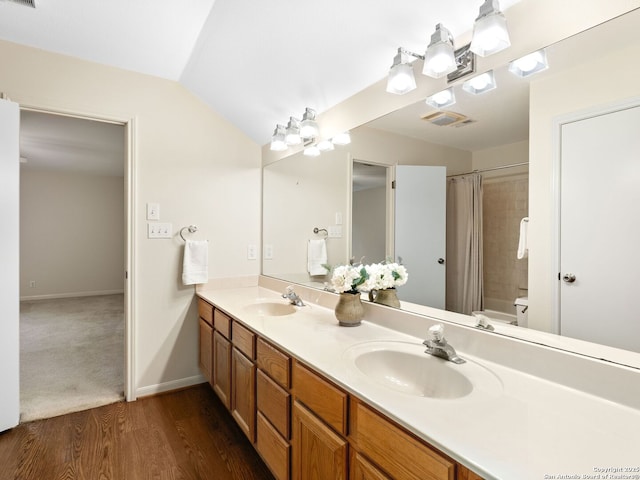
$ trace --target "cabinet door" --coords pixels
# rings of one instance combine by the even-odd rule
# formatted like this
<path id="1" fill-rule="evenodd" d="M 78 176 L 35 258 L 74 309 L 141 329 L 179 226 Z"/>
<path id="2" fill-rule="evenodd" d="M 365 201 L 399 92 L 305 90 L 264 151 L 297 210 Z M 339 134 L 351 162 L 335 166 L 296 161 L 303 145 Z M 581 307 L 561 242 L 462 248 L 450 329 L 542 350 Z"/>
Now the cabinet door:
<path id="1" fill-rule="evenodd" d="M 255 439 L 256 405 L 256 367 L 254 363 L 244 355 L 241 351 L 234 347 L 232 350 L 232 394 L 231 409 L 233 417 L 252 443 L 254 443 Z"/>
<path id="2" fill-rule="evenodd" d="M 212 361 L 213 352 L 212 348 L 213 336 L 213 329 L 202 317 L 199 320 L 199 366 L 207 381 L 211 384 L 213 384 L 212 377 Z"/>
<path id="3" fill-rule="evenodd" d="M 338 435 L 308 410 L 297 402 L 294 402 L 292 425 L 292 441 L 293 455 L 292 476 L 293 480 L 347 480 L 347 465 L 348 445 L 347 441 Z"/>
<path id="4" fill-rule="evenodd" d="M 213 389 L 226 407 L 230 410 L 231 392 L 231 343 L 217 331 L 214 331 L 213 340 Z"/>
<path id="5" fill-rule="evenodd" d="M 352 453 L 351 469 L 350 480 L 391 480 L 391 478 L 385 474 L 371 463 L 359 453 Z"/>

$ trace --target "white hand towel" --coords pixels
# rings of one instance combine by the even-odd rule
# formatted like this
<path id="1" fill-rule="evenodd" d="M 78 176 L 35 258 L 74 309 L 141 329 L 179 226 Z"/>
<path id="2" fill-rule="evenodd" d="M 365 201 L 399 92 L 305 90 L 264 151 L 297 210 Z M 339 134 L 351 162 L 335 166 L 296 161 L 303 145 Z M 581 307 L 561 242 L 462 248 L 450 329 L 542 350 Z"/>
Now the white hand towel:
<path id="1" fill-rule="evenodd" d="M 184 251 L 183 267 L 182 280 L 184 285 L 203 284 L 208 282 L 208 240 L 197 241 L 191 240 L 186 240 Z"/>
<path id="2" fill-rule="evenodd" d="M 324 275 L 327 273 L 327 269 L 322 265 L 327 263 L 327 254 L 326 243 L 324 239 L 310 239 L 308 242 L 308 252 L 307 267 L 308 271 L 311 276 Z"/>
<path id="3" fill-rule="evenodd" d="M 528 228 L 529 218 L 524 216 L 520 223 L 520 229 L 518 249 L 517 254 L 517 258 L 520 259 L 528 257 Z"/>

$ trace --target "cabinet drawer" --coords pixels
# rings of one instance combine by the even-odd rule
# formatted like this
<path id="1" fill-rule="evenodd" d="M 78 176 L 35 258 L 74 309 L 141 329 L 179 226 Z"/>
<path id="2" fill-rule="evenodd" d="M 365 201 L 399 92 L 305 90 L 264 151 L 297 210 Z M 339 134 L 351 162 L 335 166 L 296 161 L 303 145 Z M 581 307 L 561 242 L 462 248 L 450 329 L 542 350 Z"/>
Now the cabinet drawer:
<path id="1" fill-rule="evenodd" d="M 274 380 L 287 390 L 291 385 L 290 372 L 291 358 L 259 337 L 257 343 L 257 363 L 259 368 L 265 372 Z"/>
<path id="2" fill-rule="evenodd" d="M 257 378 L 257 408 L 273 425 L 282 436 L 286 439 L 290 439 L 290 394 L 283 389 L 263 372 L 258 369 Z"/>
<path id="3" fill-rule="evenodd" d="M 209 325 L 213 326 L 213 306 L 202 299 L 198 299 L 198 309 L 199 317 L 206 321 Z"/>
<path id="4" fill-rule="evenodd" d="M 351 439 L 355 441 L 356 449 L 364 454 L 394 478 L 399 478 L 415 480 L 454 480 L 456 467 L 453 461 L 432 449 L 397 426 L 357 401 L 353 401 L 351 412 Z"/>
<path id="5" fill-rule="evenodd" d="M 293 367 L 293 391 L 296 398 L 310 409 L 319 417 L 341 434 L 346 435 L 347 431 L 347 405 L 348 399 L 347 394 L 298 362 L 294 360 Z"/>
<path id="6" fill-rule="evenodd" d="M 288 442 L 285 441 L 265 418 L 260 411 L 257 415 L 257 438 L 256 447 L 259 453 L 274 475 L 277 480 L 289 480 L 290 462 L 291 448 Z"/>
<path id="7" fill-rule="evenodd" d="M 232 341 L 233 345 L 250 359 L 255 361 L 255 341 L 256 335 L 250 330 L 246 328 L 237 322 L 232 322 Z"/>
<path id="8" fill-rule="evenodd" d="M 214 309 L 214 328 L 222 335 L 228 339 L 230 339 L 231 327 L 231 318 L 226 314 L 218 309 Z"/>

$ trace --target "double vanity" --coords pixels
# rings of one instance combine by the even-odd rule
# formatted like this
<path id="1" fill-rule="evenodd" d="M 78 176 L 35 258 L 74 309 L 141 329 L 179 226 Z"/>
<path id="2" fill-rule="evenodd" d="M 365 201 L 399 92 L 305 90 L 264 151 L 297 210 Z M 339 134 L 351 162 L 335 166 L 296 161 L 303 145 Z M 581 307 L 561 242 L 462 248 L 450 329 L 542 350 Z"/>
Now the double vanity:
<path id="1" fill-rule="evenodd" d="M 364 322 L 355 328 L 339 327 L 333 311 L 337 298 L 334 294 L 296 285 L 296 292 L 306 305 L 297 307 L 282 296 L 287 283 L 261 276 L 258 285 L 235 288 L 201 288 L 198 293 L 200 330 L 200 365 L 205 377 L 277 479 L 449 479 L 640 478 L 640 374 L 638 370 L 429 317 L 367 303 Z M 458 364 L 425 353 L 424 341 L 431 326 L 443 324 L 445 337 L 465 363 Z"/>

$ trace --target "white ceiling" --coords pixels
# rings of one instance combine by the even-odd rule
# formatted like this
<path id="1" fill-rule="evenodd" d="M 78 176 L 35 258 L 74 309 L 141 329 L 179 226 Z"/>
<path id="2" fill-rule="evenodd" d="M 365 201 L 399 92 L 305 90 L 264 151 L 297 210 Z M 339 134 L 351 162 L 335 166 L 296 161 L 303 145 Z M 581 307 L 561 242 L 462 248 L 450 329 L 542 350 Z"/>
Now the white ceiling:
<path id="1" fill-rule="evenodd" d="M 397 0 L 393 2 L 378 0 L 257 0 L 36 0 L 36 10 L 0 0 L 0 35 L 2 39 L 109 65 L 179 81 L 258 143 L 267 144 L 276 123 L 285 123 L 291 115 L 300 117 L 306 106 L 322 112 L 383 78 L 387 72 L 397 48 L 401 46 L 417 52 L 423 52 L 436 23 L 443 23 L 456 38 L 470 30 L 482 0 Z M 501 8 L 505 11 L 520 0 L 501 0 Z"/>

